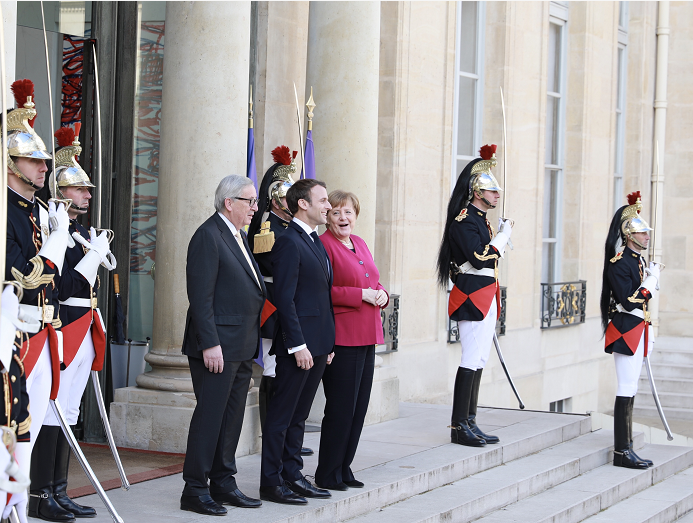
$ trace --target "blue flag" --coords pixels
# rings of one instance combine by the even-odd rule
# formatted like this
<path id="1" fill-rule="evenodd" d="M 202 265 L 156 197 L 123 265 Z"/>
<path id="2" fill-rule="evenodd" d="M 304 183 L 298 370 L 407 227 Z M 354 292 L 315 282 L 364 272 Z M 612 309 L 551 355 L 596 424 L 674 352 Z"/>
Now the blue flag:
<path id="1" fill-rule="evenodd" d="M 315 159 L 314 146 L 312 138 L 312 130 L 308 130 L 306 138 L 305 151 L 304 169 L 301 174 L 301 179 L 305 178 L 310 179 L 316 179 L 315 164 Z"/>
<path id="2" fill-rule="evenodd" d="M 248 131 L 247 154 L 247 177 L 251 179 L 256 189 L 258 188 L 256 167 L 254 151 L 254 131 L 252 127 L 249 127 Z"/>

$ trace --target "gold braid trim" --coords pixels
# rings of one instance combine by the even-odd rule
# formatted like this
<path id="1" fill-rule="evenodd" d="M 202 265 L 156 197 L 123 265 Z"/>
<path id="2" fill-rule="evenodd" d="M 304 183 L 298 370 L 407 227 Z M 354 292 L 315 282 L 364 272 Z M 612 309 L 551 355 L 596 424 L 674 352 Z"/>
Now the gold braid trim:
<path id="1" fill-rule="evenodd" d="M 474 255 L 478 260 L 483 261 L 487 261 L 493 259 L 498 259 L 498 255 L 496 254 L 487 255 L 488 251 L 489 251 L 490 245 L 486 245 L 482 255 L 480 255 L 475 252 L 474 251 Z"/>
<path id="2" fill-rule="evenodd" d="M 44 263 L 41 257 L 37 255 L 28 262 L 33 265 L 33 268 L 29 275 L 25 276 L 19 270 L 14 267 L 11 268 L 11 272 L 13 276 L 24 289 L 35 289 L 40 286 L 49 284 L 53 280 L 54 274 L 44 274 Z"/>
<path id="3" fill-rule="evenodd" d="M 628 301 L 632 303 L 644 303 L 645 301 L 645 299 L 639 299 L 635 298 L 638 294 L 640 291 L 639 287 L 634 293 L 632 296 L 628 297 Z"/>
<path id="4" fill-rule="evenodd" d="M 18 424 L 17 433 L 17 435 L 23 435 L 29 432 L 31 424 L 31 415 L 29 414 L 26 419 L 22 422 Z"/>
<path id="5" fill-rule="evenodd" d="M 467 208 L 463 208 L 465 209 L 462 209 L 458 216 L 455 219 L 455 221 L 460 222 L 466 218 L 467 216 Z"/>
<path id="6" fill-rule="evenodd" d="M 614 263 L 621 259 L 623 254 L 623 251 L 618 252 L 613 258 L 610 259 L 610 263 Z"/>
<path id="7" fill-rule="evenodd" d="M 59 316 L 57 316 L 57 317 L 53 319 L 51 323 L 53 327 L 53 328 L 58 329 L 62 327 L 62 322 Z"/>

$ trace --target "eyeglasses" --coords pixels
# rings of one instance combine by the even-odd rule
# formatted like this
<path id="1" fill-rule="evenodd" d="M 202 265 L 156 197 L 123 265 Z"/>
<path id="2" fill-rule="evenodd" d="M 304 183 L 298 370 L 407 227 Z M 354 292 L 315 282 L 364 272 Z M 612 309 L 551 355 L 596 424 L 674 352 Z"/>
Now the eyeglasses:
<path id="1" fill-rule="evenodd" d="M 233 199 L 246 201 L 249 202 L 249 206 L 252 207 L 256 205 L 258 203 L 259 199 L 257 198 L 250 198 L 234 197 Z"/>

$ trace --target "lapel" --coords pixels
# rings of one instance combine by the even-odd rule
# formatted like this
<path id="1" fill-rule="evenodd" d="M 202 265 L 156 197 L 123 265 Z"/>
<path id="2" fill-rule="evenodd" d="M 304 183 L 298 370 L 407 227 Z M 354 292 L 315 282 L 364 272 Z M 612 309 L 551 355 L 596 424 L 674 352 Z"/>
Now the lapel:
<path id="1" fill-rule="evenodd" d="M 245 271 L 257 286 L 258 283 L 239 246 L 238 243 L 232 234 L 230 229 L 221 217 L 216 212 L 213 216 L 216 224 L 220 231 L 223 240 L 237 259 Z"/>
<path id="2" fill-rule="evenodd" d="M 326 278 L 330 281 L 330 272 L 327 267 L 327 254 L 322 252 L 320 248 L 316 244 L 310 236 L 306 233 L 304 229 L 294 222 L 292 221 L 289 226 L 293 228 L 298 231 L 300 236 L 308 245 L 317 258 L 324 272 Z"/>

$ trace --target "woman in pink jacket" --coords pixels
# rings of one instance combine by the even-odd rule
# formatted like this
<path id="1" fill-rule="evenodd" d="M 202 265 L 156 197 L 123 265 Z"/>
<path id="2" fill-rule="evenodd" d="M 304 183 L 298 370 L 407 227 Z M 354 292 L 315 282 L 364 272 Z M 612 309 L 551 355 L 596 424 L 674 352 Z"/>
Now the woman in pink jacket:
<path id="1" fill-rule="evenodd" d="M 388 294 L 379 282 L 379 273 L 365 241 L 352 233 L 360 208 L 358 199 L 352 192 L 334 191 L 328 196 L 332 209 L 328 212 L 327 231 L 320 236 L 331 262 L 333 270 L 332 300 L 334 309 L 336 330 L 335 355 L 331 365 L 326 368 L 323 378 L 326 403 L 322 425 L 318 467 L 314 476 L 318 487 L 334 490 L 346 490 L 350 487 L 359 488 L 365 484 L 355 479 L 350 467 L 355 455 L 367 410 L 374 375 L 375 345 L 384 343 L 380 312 L 389 302 Z"/>

